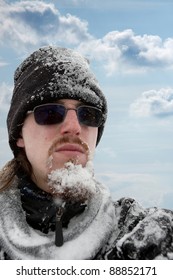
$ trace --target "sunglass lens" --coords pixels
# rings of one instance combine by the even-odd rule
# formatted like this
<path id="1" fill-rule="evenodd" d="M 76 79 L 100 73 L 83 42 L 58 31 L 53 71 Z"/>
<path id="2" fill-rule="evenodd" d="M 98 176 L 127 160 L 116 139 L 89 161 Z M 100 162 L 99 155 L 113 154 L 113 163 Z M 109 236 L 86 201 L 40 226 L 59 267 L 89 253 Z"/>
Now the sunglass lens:
<path id="1" fill-rule="evenodd" d="M 64 106 L 59 105 L 55 104 L 56 105 L 52 104 L 48 105 L 43 105 L 36 107 L 34 111 L 35 121 L 40 125 L 48 125 L 60 123 L 63 121 L 65 114 L 65 110 Z"/>
<path id="2" fill-rule="evenodd" d="M 78 108 L 78 117 L 79 121 L 81 124 L 93 127 L 99 127 L 101 125 L 102 121 L 102 113 L 99 109 L 92 107 L 86 106 L 82 106 Z"/>

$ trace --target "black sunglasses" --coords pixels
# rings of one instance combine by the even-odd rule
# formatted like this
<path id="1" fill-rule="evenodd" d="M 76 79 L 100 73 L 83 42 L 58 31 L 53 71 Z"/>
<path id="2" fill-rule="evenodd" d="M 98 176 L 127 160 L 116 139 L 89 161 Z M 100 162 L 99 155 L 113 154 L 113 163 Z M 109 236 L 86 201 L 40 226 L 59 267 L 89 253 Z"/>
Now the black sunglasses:
<path id="1" fill-rule="evenodd" d="M 45 104 L 37 106 L 33 109 L 34 117 L 37 124 L 42 125 L 49 125 L 58 124 L 64 121 L 65 117 L 66 117 L 67 111 L 72 110 L 76 111 L 77 117 L 80 124 L 93 127 L 99 127 L 102 123 L 103 122 L 102 111 L 97 108 L 90 106 L 83 105 L 78 107 L 75 109 L 71 108 L 67 108 L 63 105 L 59 104 L 53 104 Z M 30 110 L 29 113 L 31 112 Z"/>

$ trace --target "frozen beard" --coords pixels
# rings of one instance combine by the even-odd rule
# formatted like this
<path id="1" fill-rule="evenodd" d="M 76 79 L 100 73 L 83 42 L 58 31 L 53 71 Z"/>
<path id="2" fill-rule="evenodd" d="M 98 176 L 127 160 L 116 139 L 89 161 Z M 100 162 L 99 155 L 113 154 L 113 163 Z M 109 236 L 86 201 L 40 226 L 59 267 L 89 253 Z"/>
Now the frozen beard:
<path id="1" fill-rule="evenodd" d="M 93 169 L 93 165 L 91 161 L 91 158 L 88 145 L 82 141 L 78 138 L 65 137 L 65 138 L 59 140 L 54 142 L 49 150 L 49 156 L 47 164 L 49 168 L 48 179 L 48 185 L 53 196 L 57 204 L 61 204 L 64 202 L 82 203 L 86 203 L 96 192 L 95 182 Z M 74 143 L 80 145 L 85 152 L 87 157 L 87 162 L 84 167 L 79 163 L 77 158 L 71 158 L 65 163 L 63 168 L 53 169 L 53 154 L 58 145 L 64 144 L 65 143 Z"/>
<path id="2" fill-rule="evenodd" d="M 77 165 L 71 162 L 67 162 L 64 167 L 64 168 L 51 171 L 48 175 L 48 184 L 50 188 L 51 192 L 54 197 L 57 204 L 62 204 L 62 202 L 85 203 L 96 193 L 95 180 L 94 180 L 92 164 L 89 160 L 84 168 L 82 165 Z"/>

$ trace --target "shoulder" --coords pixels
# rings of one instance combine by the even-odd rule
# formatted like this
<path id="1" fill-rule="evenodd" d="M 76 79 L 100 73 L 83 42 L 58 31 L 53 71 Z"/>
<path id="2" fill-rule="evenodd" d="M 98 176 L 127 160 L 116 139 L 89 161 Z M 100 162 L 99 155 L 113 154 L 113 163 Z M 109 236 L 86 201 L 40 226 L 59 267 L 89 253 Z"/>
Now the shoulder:
<path id="1" fill-rule="evenodd" d="M 128 227 L 128 230 L 132 230 L 133 227 L 141 220 L 145 218 L 148 212 L 148 210 L 142 207 L 135 199 L 131 198 L 126 198 L 124 197 L 114 202 L 115 211 L 115 215 L 117 219 L 118 225 L 118 226 L 122 231 L 122 228 Z"/>
<path id="2" fill-rule="evenodd" d="M 112 249 L 109 251 L 108 258 L 113 259 L 173 259 L 173 247 L 172 243 L 173 239 L 173 214 L 172 210 L 160 209 L 156 207 L 150 208 L 143 208 L 138 202 L 133 199 L 129 198 L 122 198 L 114 203 L 115 209 L 115 213 L 117 220 L 118 234 L 115 235 L 112 244 Z M 117 232 L 117 229 L 114 231 Z"/>

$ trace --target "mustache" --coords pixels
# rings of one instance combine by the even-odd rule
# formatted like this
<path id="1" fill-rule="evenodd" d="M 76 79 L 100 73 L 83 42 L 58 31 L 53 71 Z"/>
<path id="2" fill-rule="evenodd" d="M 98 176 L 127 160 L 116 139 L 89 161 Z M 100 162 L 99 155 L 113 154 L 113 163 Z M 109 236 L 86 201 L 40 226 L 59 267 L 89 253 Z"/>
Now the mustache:
<path id="1" fill-rule="evenodd" d="M 63 136 L 60 138 L 55 138 L 55 139 L 50 147 L 48 151 L 48 156 L 51 156 L 57 147 L 64 144 L 76 144 L 82 147 L 82 148 L 87 155 L 89 155 L 89 147 L 87 143 L 83 141 L 82 140 L 82 139 L 76 136 Z"/>

